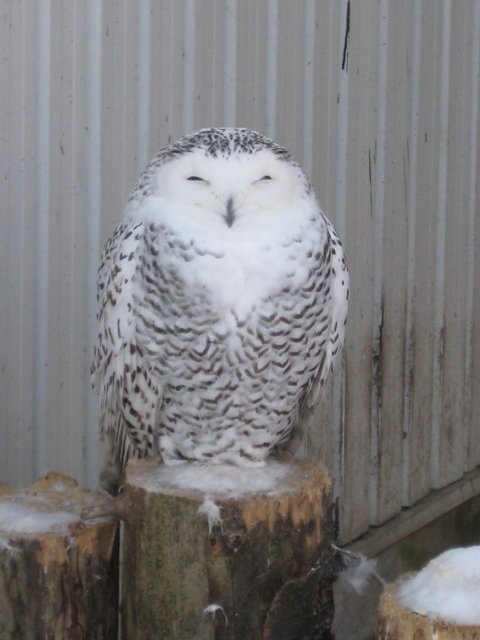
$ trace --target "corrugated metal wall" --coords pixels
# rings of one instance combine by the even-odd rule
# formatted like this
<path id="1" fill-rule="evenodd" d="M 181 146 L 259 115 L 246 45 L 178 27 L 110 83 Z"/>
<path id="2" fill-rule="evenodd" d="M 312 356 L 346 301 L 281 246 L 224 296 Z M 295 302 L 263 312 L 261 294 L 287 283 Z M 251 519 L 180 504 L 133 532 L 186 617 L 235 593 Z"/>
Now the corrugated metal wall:
<path id="1" fill-rule="evenodd" d="M 479 281 L 479 88 L 480 0 L 295 0 L 4 0 L 0 5 L 0 86 L 1 92 L 0 203 L 2 222 L 0 241 L 0 481 L 24 483 L 50 469 L 67 472 L 92 485 L 98 470 L 94 409 L 88 375 L 94 329 L 96 266 L 101 246 L 121 217 L 125 198 L 149 157 L 172 139 L 201 126 L 235 124 L 264 131 L 289 148 L 311 176 L 320 202 L 344 238 L 352 277 L 351 311 L 345 360 L 317 411 L 310 417 L 307 453 L 326 461 L 334 473 L 340 495 L 342 539 L 352 539 L 373 524 L 382 523 L 435 488 L 445 486 L 480 464 Z"/>

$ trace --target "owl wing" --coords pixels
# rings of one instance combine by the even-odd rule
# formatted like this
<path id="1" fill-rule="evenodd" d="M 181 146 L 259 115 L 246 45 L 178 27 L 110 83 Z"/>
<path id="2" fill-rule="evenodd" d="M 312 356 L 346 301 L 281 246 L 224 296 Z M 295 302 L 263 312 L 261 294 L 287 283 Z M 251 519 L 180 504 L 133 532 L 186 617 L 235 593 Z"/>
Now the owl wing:
<path id="1" fill-rule="evenodd" d="M 154 433 L 156 416 L 161 402 L 161 389 L 153 382 L 149 365 L 142 346 L 136 319 L 136 301 L 143 291 L 141 276 L 142 271 L 139 267 L 144 249 L 144 224 L 140 223 L 120 225 L 105 246 L 99 267 L 97 285 L 97 334 L 92 367 L 92 385 L 99 395 L 98 412 L 99 429 L 103 440 L 108 442 L 110 462 L 118 462 L 122 469 L 130 457 L 142 457 L 148 453 L 156 453 Z"/>
<path id="2" fill-rule="evenodd" d="M 333 366 L 336 356 L 343 346 L 345 337 L 345 328 L 347 317 L 349 293 L 349 277 L 343 248 L 336 232 L 330 222 L 325 218 L 328 235 L 327 239 L 330 249 L 331 260 L 330 285 L 330 321 L 325 346 L 318 369 L 310 385 L 305 401 L 306 407 L 312 407 L 315 403 Z"/>

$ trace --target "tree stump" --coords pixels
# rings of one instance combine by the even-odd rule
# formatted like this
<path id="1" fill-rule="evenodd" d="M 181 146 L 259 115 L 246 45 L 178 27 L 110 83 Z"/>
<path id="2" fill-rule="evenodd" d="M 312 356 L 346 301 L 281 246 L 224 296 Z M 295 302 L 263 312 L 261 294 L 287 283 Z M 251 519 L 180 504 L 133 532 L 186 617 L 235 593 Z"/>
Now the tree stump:
<path id="1" fill-rule="evenodd" d="M 0 486 L 0 640 L 54 640 L 115 639 L 117 634 L 118 602 L 117 521 L 109 517 L 82 520 L 83 509 L 102 508 L 106 501 L 104 497 L 79 488 L 74 480 L 52 472 L 26 490 Z"/>
<path id="2" fill-rule="evenodd" d="M 311 462 L 284 459 L 280 461 L 268 461 L 264 468 L 239 468 L 227 465 L 202 466 L 189 464 L 169 468 L 150 460 L 131 461 L 126 471 L 126 487 L 129 510 L 125 526 L 123 586 L 125 640 L 141 638 L 145 640 L 293 640 L 326 640 L 332 638 L 330 630 L 333 614 L 332 581 L 333 550 L 331 546 L 331 482 L 325 468 Z"/>
<path id="3" fill-rule="evenodd" d="M 396 590 L 406 575 L 399 580 L 388 586 L 381 596 L 378 611 L 376 634 L 376 640 L 480 640 L 480 626 L 472 626 L 456 625 L 437 618 L 433 618 L 415 612 L 398 604 L 395 599 Z"/>

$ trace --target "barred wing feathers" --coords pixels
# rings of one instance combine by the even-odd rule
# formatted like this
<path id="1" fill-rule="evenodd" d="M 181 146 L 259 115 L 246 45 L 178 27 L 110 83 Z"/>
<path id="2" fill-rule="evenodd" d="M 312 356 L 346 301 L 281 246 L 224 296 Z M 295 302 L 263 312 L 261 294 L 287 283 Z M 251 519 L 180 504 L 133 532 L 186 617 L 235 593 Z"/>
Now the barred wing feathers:
<path id="1" fill-rule="evenodd" d="M 311 407 L 315 404 L 329 374 L 333 367 L 338 352 L 342 350 L 345 338 L 345 330 L 347 317 L 349 294 L 349 275 L 342 245 L 332 225 L 326 217 L 324 218 L 328 235 L 328 246 L 327 259 L 330 263 L 329 281 L 328 285 L 330 297 L 328 304 L 323 309 L 323 315 L 329 315 L 329 326 L 328 337 L 321 358 L 318 371 L 312 382 L 306 401 L 307 406 Z"/>
<path id="2" fill-rule="evenodd" d="M 149 362 L 137 331 L 136 300 L 142 293 L 142 284 L 138 279 L 138 265 L 142 254 L 144 242 L 144 224 L 140 223 L 120 225 L 105 246 L 99 269 L 97 287 L 98 306 L 97 323 L 97 337 L 92 368 L 92 383 L 99 396 L 99 427 L 102 438 L 108 440 L 112 459 L 118 460 L 123 467 L 129 457 L 142 457 L 148 454 L 156 453 L 154 436 L 157 413 L 161 403 L 161 390 L 152 378 L 152 366 Z"/>

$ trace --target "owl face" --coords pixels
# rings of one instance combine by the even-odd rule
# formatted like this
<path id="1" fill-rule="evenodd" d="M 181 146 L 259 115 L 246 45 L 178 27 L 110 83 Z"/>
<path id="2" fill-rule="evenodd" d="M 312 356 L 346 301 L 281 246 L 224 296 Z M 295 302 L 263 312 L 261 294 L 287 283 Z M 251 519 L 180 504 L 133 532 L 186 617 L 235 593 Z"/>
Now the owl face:
<path id="1" fill-rule="evenodd" d="M 206 223 L 223 226 L 233 230 L 243 227 L 253 220 L 287 211 L 294 211 L 298 201 L 305 197 L 305 177 L 299 167 L 275 156 L 269 149 L 262 149 L 253 153 L 241 153 L 215 157 L 206 154 L 201 148 L 175 158 L 160 166 L 154 178 L 154 191 L 171 205 L 175 206 L 180 215 L 202 216 Z"/>
<path id="2" fill-rule="evenodd" d="M 226 240 L 261 232 L 265 225 L 276 224 L 288 229 L 293 217 L 298 217 L 300 211 L 317 207 L 309 181 L 284 148 L 257 132 L 242 128 L 209 128 L 184 136 L 159 152 L 151 161 L 140 178 L 127 204 L 126 217 L 130 220 L 160 220 L 176 228 L 186 230 L 192 225 L 191 231 L 218 234 Z"/>

